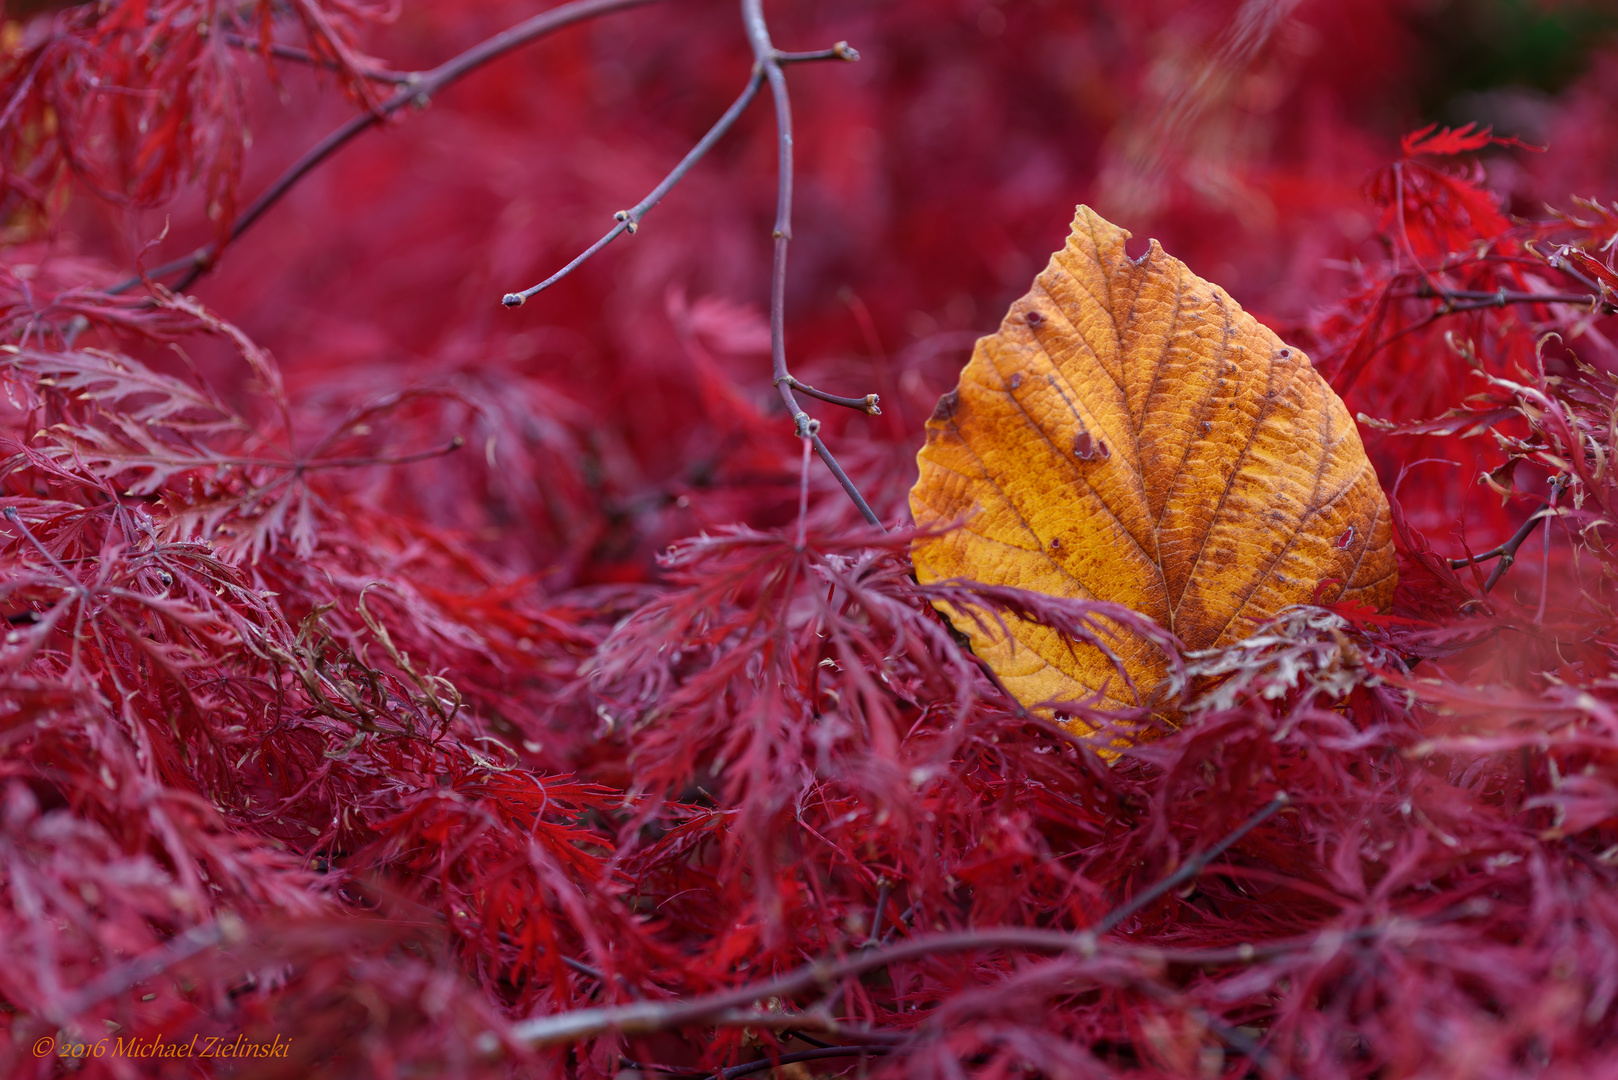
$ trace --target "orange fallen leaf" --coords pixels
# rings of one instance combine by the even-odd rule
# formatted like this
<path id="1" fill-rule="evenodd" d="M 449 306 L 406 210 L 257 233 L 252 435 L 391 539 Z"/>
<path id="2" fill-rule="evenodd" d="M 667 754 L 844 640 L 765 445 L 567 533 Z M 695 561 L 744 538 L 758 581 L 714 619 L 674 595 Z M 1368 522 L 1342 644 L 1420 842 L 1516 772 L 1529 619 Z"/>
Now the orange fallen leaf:
<path id="1" fill-rule="evenodd" d="M 1195 650 L 1230 644 L 1291 603 L 1355 600 L 1385 609 L 1397 583 L 1389 509 L 1350 414 L 1306 358 L 1154 242 L 1138 262 L 1124 253 L 1128 234 L 1081 205 L 1069 239 L 992 336 L 980 339 L 956 389 L 943 395 L 929 423 L 910 504 L 919 529 L 962 526 L 918 538 L 912 553 L 922 583 L 958 578 L 1064 596 L 1119 602 L 1148 616 Z M 1160 649 L 1116 624 L 1115 658 L 1031 622 L 945 610 L 1014 695 L 1027 705 L 1092 698 L 1102 707 L 1151 705 L 1168 669 Z"/>

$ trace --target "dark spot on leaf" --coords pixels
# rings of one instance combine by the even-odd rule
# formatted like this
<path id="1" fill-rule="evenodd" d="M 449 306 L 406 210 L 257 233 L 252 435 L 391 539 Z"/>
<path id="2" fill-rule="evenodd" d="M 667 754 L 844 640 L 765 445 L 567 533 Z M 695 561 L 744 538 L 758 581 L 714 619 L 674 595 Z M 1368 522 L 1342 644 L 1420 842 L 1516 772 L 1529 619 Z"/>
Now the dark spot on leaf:
<path id="1" fill-rule="evenodd" d="M 1014 373 L 1010 377 L 1009 384 L 1010 389 L 1015 390 L 1021 387 L 1023 380 L 1021 373 Z"/>
<path id="2" fill-rule="evenodd" d="M 1087 461 L 1098 458 L 1103 459 L 1110 458 L 1110 451 L 1102 440 L 1094 438 L 1087 432 L 1081 432 L 1074 438 L 1073 452 L 1079 459 Z"/>
<path id="3" fill-rule="evenodd" d="M 940 421 L 948 420 L 955 415 L 959 401 L 959 394 L 958 389 L 951 389 L 939 398 L 932 415 L 932 419 Z"/>

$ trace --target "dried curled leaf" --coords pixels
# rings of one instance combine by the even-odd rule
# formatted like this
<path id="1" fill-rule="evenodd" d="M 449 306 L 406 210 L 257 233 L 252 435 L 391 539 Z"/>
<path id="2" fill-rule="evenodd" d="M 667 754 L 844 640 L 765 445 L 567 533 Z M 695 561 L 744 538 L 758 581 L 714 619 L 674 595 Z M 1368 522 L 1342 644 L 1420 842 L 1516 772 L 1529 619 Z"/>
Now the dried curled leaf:
<path id="1" fill-rule="evenodd" d="M 1141 260 L 1126 257 L 1127 233 L 1081 205 L 1070 238 L 993 335 L 980 339 L 956 389 L 944 395 L 929 423 L 910 506 L 922 534 L 912 553 L 920 582 L 959 578 L 1059 595 L 1118 602 L 1149 616 L 1194 650 L 1231 644 L 1290 603 L 1356 600 L 1385 608 L 1397 583 L 1389 508 L 1346 407 L 1302 355 L 1245 312 L 1220 288 L 1199 278 L 1153 243 Z M 993 622 L 946 610 L 1012 692 L 1026 704 L 1090 698 L 1119 706 L 1148 703 L 1168 671 L 1160 648 L 1116 624 L 1115 656 L 1026 621 Z"/>

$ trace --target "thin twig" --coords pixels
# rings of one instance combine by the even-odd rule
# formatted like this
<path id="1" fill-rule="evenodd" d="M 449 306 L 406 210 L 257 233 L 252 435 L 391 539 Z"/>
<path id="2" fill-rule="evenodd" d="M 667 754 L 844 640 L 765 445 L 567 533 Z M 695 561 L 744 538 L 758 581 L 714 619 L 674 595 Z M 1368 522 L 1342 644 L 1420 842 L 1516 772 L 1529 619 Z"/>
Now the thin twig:
<path id="1" fill-rule="evenodd" d="M 1482 563 L 1498 557 L 1505 553 L 1507 545 L 1503 543 L 1493 548 L 1466 558 L 1453 558 L 1448 560 L 1450 569 L 1460 569 L 1473 564 Z M 1523 525 L 1531 531 L 1533 527 L 1532 522 L 1528 522 Z"/>
<path id="2" fill-rule="evenodd" d="M 512 1026 L 510 1038 L 533 1047 L 570 1043 L 611 1031 L 632 1037 L 677 1027 L 724 1021 L 729 1026 L 810 1028 L 843 1035 L 849 1029 L 824 1012 L 796 1013 L 746 1011 L 753 1003 L 774 998 L 785 999 L 810 990 L 833 991 L 842 981 L 907 960 L 953 952 L 972 951 L 1000 947 L 1075 954 L 1086 961 L 1101 956 L 1146 957 L 1158 962 L 1171 961 L 1179 955 L 1173 950 L 1101 944 L 1097 939 L 1149 904 L 1199 874 L 1212 861 L 1289 801 L 1283 792 L 1206 851 L 1186 861 L 1174 874 L 1101 919 L 1094 927 L 1076 934 L 1036 928 L 998 927 L 919 937 L 887 947 L 862 951 L 840 959 L 818 961 L 767 980 L 684 1000 L 647 1001 L 575 1010 L 533 1018 Z M 1262 954 L 1259 948 L 1245 946 L 1218 954 L 1217 962 L 1247 962 Z M 881 1032 L 864 1032 L 866 1038 Z"/>
<path id="3" fill-rule="evenodd" d="M 836 1020 L 831 1013 L 833 1006 L 822 1000 L 809 1010 L 802 1012 L 785 1012 L 753 1008 L 728 1010 L 711 1018 L 709 1022 L 716 1027 L 767 1030 L 789 1033 L 801 1038 L 804 1030 L 812 1030 L 854 1041 L 891 1044 L 903 1042 L 907 1037 L 904 1033 L 872 1028 Z"/>
<path id="4" fill-rule="evenodd" d="M 1216 1022 L 1210 1017 L 1204 1016 L 1200 1018 L 1208 1031 L 1248 1059 L 1251 1064 L 1285 1080 L 1292 1080 L 1293 1074 L 1281 1067 L 1268 1050 L 1239 1030 Z"/>
<path id="5" fill-rule="evenodd" d="M 1503 290 L 1480 298 L 1460 298 L 1447 301 L 1436 311 L 1439 316 L 1492 308 L 1502 308 L 1509 303 L 1552 303 L 1575 304 L 1589 308 L 1612 311 L 1611 304 L 1602 304 L 1597 296 L 1585 296 L 1580 298 L 1570 294 L 1566 296 L 1530 293 L 1510 293 Z"/>
<path id="6" fill-rule="evenodd" d="M 1543 624 L 1548 598 L 1549 588 L 1551 527 L 1547 523 L 1542 536 L 1542 567 L 1540 595 L 1535 618 L 1535 624 Z M 1549 498 L 1548 507 L 1543 515 L 1547 518 L 1555 514 L 1557 499 L 1561 492 L 1561 485 L 1553 481 Z"/>
<path id="7" fill-rule="evenodd" d="M 891 883 L 884 877 L 879 880 L 878 894 L 874 909 L 870 932 L 867 937 L 867 947 L 875 947 L 880 941 L 885 911 L 890 895 Z"/>
<path id="8" fill-rule="evenodd" d="M 1484 583 L 1482 591 L 1487 595 L 1514 563 L 1517 551 L 1544 519 L 1551 515 L 1555 497 L 1561 492 L 1562 477 L 1552 479 L 1552 493 L 1550 506 L 1531 515 L 1506 542 L 1482 554 L 1466 558 L 1448 560 L 1452 570 L 1494 558 L 1500 559 Z"/>
<path id="9" fill-rule="evenodd" d="M 789 1053 L 716 1071 L 711 1074 L 716 1080 L 729 1080 L 785 1065 L 800 1062 L 851 1057 L 865 1057 L 886 1055 L 894 1052 L 896 1048 L 886 1045 L 857 1045 L 853 1046 L 833 1046 Z"/>
<path id="10" fill-rule="evenodd" d="M 1507 541 L 1487 551 L 1465 558 L 1453 558 L 1448 561 L 1451 569 L 1461 569 L 1473 564 L 1485 562 L 1503 556 L 1513 556 L 1522 543 L 1531 535 L 1542 519 L 1542 514 L 1536 513 L 1523 523 L 1515 534 Z"/>
<path id="11" fill-rule="evenodd" d="M 788 246 L 791 238 L 793 179 L 793 140 L 790 101 L 779 53 L 772 44 L 762 9 L 762 0 L 741 0 L 742 17 L 757 68 L 769 82 L 777 124 L 778 148 L 778 188 L 772 264 L 770 317 L 773 381 L 800 437 L 811 437 L 817 453 L 846 492 L 868 524 L 882 529 L 881 523 L 859 491 L 818 436 L 818 424 L 798 405 L 790 378 L 785 349 L 785 301 Z"/>
<path id="12" fill-rule="evenodd" d="M 1436 290 L 1426 281 L 1418 285 L 1414 292 L 1406 294 L 1392 294 L 1397 299 L 1438 297 L 1448 301 L 1482 301 L 1480 307 L 1503 307 L 1508 304 L 1523 303 L 1550 303 L 1586 306 L 1601 299 L 1598 295 L 1587 293 L 1543 293 L 1516 291 L 1503 288 L 1492 291 L 1482 290 L 1456 290 L 1448 289 Z M 1449 310 L 1472 310 L 1458 307 Z"/>
<path id="13" fill-rule="evenodd" d="M 573 0 L 528 19 L 468 49 L 403 85 L 396 93 L 370 111 L 354 117 L 319 142 L 294 163 L 235 220 L 225 240 L 205 245 L 190 254 L 105 289 L 108 295 L 121 294 L 139 285 L 145 277 L 156 279 L 182 271 L 186 272 L 172 290 L 183 291 L 216 262 L 224 248 L 235 241 L 307 174 L 359 134 L 378 125 L 409 104 L 425 106 L 433 96 L 471 72 L 517 48 L 580 21 L 652 3 L 658 0 Z"/>
<path id="14" fill-rule="evenodd" d="M 1590 287 L 1593 293 L 1538 293 L 1499 289 L 1492 292 L 1480 290 L 1451 290 L 1439 281 L 1417 256 L 1410 242 L 1403 212 L 1403 181 L 1401 164 L 1393 166 L 1395 181 L 1396 215 L 1401 238 L 1417 273 L 1422 279 L 1412 294 L 1393 295 L 1394 299 L 1417 298 L 1440 298 L 1443 303 L 1419 320 L 1393 333 L 1373 347 L 1372 353 L 1379 351 L 1400 338 L 1423 328 L 1448 315 L 1490 308 L 1501 308 L 1514 303 L 1572 304 L 1610 312 L 1615 310 L 1613 303 L 1603 300 L 1599 287 L 1556 256 L 1546 258 L 1549 264 Z"/>
<path id="15" fill-rule="evenodd" d="M 1520 527 L 1518 531 L 1508 543 L 1484 584 L 1482 592 L 1488 594 L 1515 562 L 1516 552 L 1520 546 L 1534 530 L 1542 519 L 1542 515 L 1537 512 Z"/>
<path id="16" fill-rule="evenodd" d="M 797 1062 L 858 1056 L 862 1057 L 884 1055 L 894 1052 L 894 1047 L 886 1044 L 837 1046 L 823 1044 L 811 1050 L 793 1052 L 717 1070 L 707 1070 L 643 1063 L 626 1058 L 619 1057 L 620 1068 L 646 1072 L 654 1072 L 666 1076 L 692 1078 L 711 1078 L 727 1080 Z"/>
<path id="17" fill-rule="evenodd" d="M 1268 803 L 1239 826 L 1206 851 L 1187 860 L 1176 872 L 1108 914 L 1089 931 L 1096 936 L 1106 933 L 1168 893 L 1199 875 L 1206 866 L 1249 832 L 1289 803 L 1287 792 L 1280 792 Z"/>
<path id="18" fill-rule="evenodd" d="M 636 233 L 640 221 L 730 129 L 755 97 L 763 82 L 763 74 L 755 69 L 742 93 L 682 160 L 642 201 L 629 210 L 616 212 L 614 216 L 617 224 L 602 237 L 552 276 L 521 292 L 509 293 L 502 298 L 502 304 L 509 308 L 520 306 L 528 299 L 565 278 L 622 233 Z"/>
<path id="19" fill-rule="evenodd" d="M 1548 508 L 1532 515 L 1519 529 L 1503 548 L 1500 558 L 1483 587 L 1483 592 L 1487 595 L 1515 562 L 1516 552 L 1542 520 L 1550 516 L 1552 511 Z M 1552 505 L 1554 505 L 1554 495 L 1560 491 L 1559 477 L 1552 481 L 1553 497 Z"/>
<path id="20" fill-rule="evenodd" d="M 101 1002 L 117 996 L 201 952 L 241 937 L 242 927 L 238 919 L 223 915 L 218 921 L 191 928 L 148 952 L 105 971 L 98 977 L 69 994 L 59 1005 L 54 1019 L 63 1023 Z"/>
<path id="21" fill-rule="evenodd" d="M 395 465 L 408 464 L 443 456 L 462 448 L 465 444 L 464 438 L 457 434 L 446 444 L 437 448 L 393 457 L 383 456 L 317 459 L 280 466 L 268 462 L 273 467 L 293 467 L 301 471 L 312 471 L 322 469 L 359 467 L 377 465 Z"/>
<path id="22" fill-rule="evenodd" d="M 812 442 L 818 455 L 853 502 L 865 521 L 879 530 L 883 528 L 880 521 L 857 488 L 818 435 L 818 421 L 813 421 L 810 429 Z M 807 414 L 801 412 L 796 415 L 801 428 L 808 419 Z"/>
<path id="23" fill-rule="evenodd" d="M 342 458 L 308 458 L 280 460 L 258 457 L 219 455 L 208 457 L 206 463 L 213 466 L 226 466 L 280 470 L 299 474 L 327 469 L 409 464 L 444 456 L 465 446 L 465 439 L 458 435 L 440 447 L 392 457 L 383 455 Z M 174 456 L 151 455 L 145 460 L 168 465 L 183 465 L 195 459 Z"/>
<path id="24" fill-rule="evenodd" d="M 1575 299 L 1570 296 L 1526 293 L 1516 294 L 1507 293 L 1505 302 L 1500 301 L 1500 292 L 1486 294 L 1484 299 L 1447 300 L 1418 320 L 1392 333 L 1374 346 L 1372 352 L 1380 351 L 1401 338 L 1421 330 L 1443 318 L 1450 315 L 1491 308 L 1503 307 L 1505 303 L 1575 303 L 1587 306 L 1600 298 L 1589 296 Z"/>
<path id="25" fill-rule="evenodd" d="M 790 1029 L 785 1030 L 781 1033 L 782 1037 L 796 1039 L 807 1043 L 812 1046 L 820 1048 L 829 1048 L 832 1044 L 827 1043 L 813 1037 L 804 1034 L 800 1031 Z"/>
<path id="26" fill-rule="evenodd" d="M 1604 292 L 1599 283 L 1589 277 L 1573 266 L 1571 262 L 1558 252 L 1548 256 L 1543 255 L 1530 243 L 1525 246 L 1539 256 L 1549 265 L 1584 285 L 1593 292 L 1600 294 Z"/>
<path id="27" fill-rule="evenodd" d="M 335 60 L 319 56 L 305 49 L 271 41 L 267 51 L 271 57 L 292 61 L 339 72 L 345 69 Z M 387 71 L 370 68 L 354 68 L 356 73 L 369 80 L 399 85 L 409 83 L 420 78 L 420 73 Z M 259 41 L 234 32 L 222 32 L 219 37 L 232 47 L 261 54 L 263 50 Z"/>
<path id="28" fill-rule="evenodd" d="M 776 61 L 781 64 L 786 64 L 832 60 L 840 60 L 848 62 L 859 61 L 860 54 L 846 41 L 840 41 L 828 49 L 806 52 L 776 52 Z"/>
<path id="29" fill-rule="evenodd" d="M 632 1070 L 636 1072 L 651 1072 L 666 1076 L 688 1078 L 704 1078 L 713 1076 L 711 1072 L 682 1066 L 668 1066 L 643 1062 L 620 1056 L 617 1061 L 619 1070 Z"/>
<path id="30" fill-rule="evenodd" d="M 802 441 L 802 459 L 800 469 L 800 487 L 796 543 L 797 550 L 801 552 L 806 547 L 806 536 L 809 498 L 809 475 L 812 446 L 809 437 L 803 437 Z"/>
<path id="31" fill-rule="evenodd" d="M 1409 236 L 1404 211 L 1403 178 L 1403 162 L 1396 162 L 1392 167 L 1395 183 L 1395 201 L 1396 217 L 1400 236 L 1416 270 L 1428 285 L 1441 293 L 1443 288 L 1435 279 L 1432 274 L 1422 263 L 1415 251 Z M 1395 271 L 1400 269 L 1397 262 L 1398 252 L 1395 247 Z"/>
<path id="32" fill-rule="evenodd" d="M 788 374 L 783 379 L 793 388 L 817 399 L 859 411 L 869 415 L 882 415 L 879 403 L 879 395 L 872 393 L 860 398 L 837 396 L 810 386 Z"/>
<path id="33" fill-rule="evenodd" d="M 578 973 L 604 984 L 606 980 L 605 974 L 598 969 L 564 954 L 559 956 L 565 966 Z"/>

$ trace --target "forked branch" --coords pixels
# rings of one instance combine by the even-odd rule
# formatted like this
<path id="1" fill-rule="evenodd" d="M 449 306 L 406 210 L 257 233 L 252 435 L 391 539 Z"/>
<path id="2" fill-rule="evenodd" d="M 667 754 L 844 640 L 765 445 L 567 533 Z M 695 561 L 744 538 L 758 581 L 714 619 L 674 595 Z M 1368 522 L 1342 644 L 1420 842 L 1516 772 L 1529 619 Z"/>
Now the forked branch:
<path id="1" fill-rule="evenodd" d="M 771 43 L 759 0 L 742 0 L 743 19 L 755 58 L 754 74 L 736 101 L 666 178 L 639 205 L 616 214 L 617 223 L 609 232 L 555 275 L 522 292 L 504 295 L 503 304 L 513 308 L 568 275 L 621 234 L 635 232 L 639 222 L 736 122 L 766 80 L 770 85 L 776 111 L 780 164 L 771 296 L 771 324 L 774 382 L 801 438 L 807 438 L 868 523 L 881 528 L 878 518 L 818 435 L 818 425 L 798 405 L 792 390 L 874 415 L 879 413 L 876 395 L 848 399 L 806 387 L 791 377 L 785 361 L 784 326 L 786 254 L 790 233 L 793 168 L 790 105 L 782 65 L 827 60 L 856 61 L 860 55 L 845 42 L 813 52 L 780 52 Z M 650 3 L 656 0 L 573 0 L 531 18 L 468 49 L 427 72 L 384 74 L 380 80 L 399 84 L 394 94 L 370 111 L 355 116 L 308 150 L 242 212 L 224 239 L 107 288 L 107 295 L 122 294 L 146 280 L 181 274 L 171 289 L 181 292 L 216 263 L 223 250 L 241 236 L 303 178 L 359 134 L 382 123 L 407 105 L 421 106 L 452 83 L 504 54 L 573 23 Z M 320 61 L 314 54 L 272 48 L 273 55 L 313 63 Z M 255 47 L 243 38 L 240 47 Z"/>
<path id="2" fill-rule="evenodd" d="M 816 52 L 781 52 L 772 45 L 760 0 L 742 0 L 743 19 L 755 61 L 752 76 L 740 96 L 676 167 L 636 207 L 615 213 L 616 223 L 607 233 L 556 273 L 526 290 L 505 294 L 501 302 L 508 308 L 522 306 L 528 299 L 560 282 L 623 233 L 635 233 L 640 221 L 728 131 L 767 81 L 770 87 L 776 115 L 778 142 L 778 197 L 774 229 L 770 313 L 773 383 L 794 422 L 795 435 L 808 441 L 868 524 L 881 528 L 880 520 L 819 436 L 819 423 L 798 405 L 794 391 L 871 415 L 880 415 L 877 394 L 853 397 L 837 396 L 802 384 L 791 375 L 786 361 L 784 324 L 787 253 L 791 232 L 793 181 L 792 129 L 789 97 L 782 68 L 784 64 L 828 60 L 858 61 L 860 55 L 844 41 Z"/>
<path id="3" fill-rule="evenodd" d="M 871 415 L 881 415 L 879 404 L 879 395 L 873 393 L 860 398 L 843 397 L 822 391 L 803 383 L 789 374 L 782 380 L 795 389 L 817 399 L 859 411 Z"/>
<path id="4" fill-rule="evenodd" d="M 1556 477 L 1551 480 L 1552 492 L 1550 501 L 1545 509 L 1537 511 L 1524 521 L 1510 539 L 1490 550 L 1468 557 L 1449 560 L 1450 569 L 1459 569 L 1489 560 L 1498 558 L 1499 562 L 1493 567 L 1482 588 L 1484 594 L 1489 593 L 1514 563 L 1519 549 L 1545 519 L 1553 515 L 1555 502 L 1566 482 L 1564 477 Z"/>

